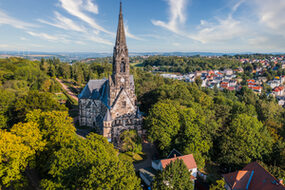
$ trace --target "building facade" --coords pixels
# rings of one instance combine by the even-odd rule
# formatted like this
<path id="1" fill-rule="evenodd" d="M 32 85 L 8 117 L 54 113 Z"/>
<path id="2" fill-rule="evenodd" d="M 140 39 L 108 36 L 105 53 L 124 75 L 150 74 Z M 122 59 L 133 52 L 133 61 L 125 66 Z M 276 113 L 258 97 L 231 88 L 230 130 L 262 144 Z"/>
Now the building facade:
<path id="1" fill-rule="evenodd" d="M 132 75 L 130 75 L 130 67 L 124 27 L 122 11 L 122 4 L 120 4 L 120 10 L 116 41 L 113 54 L 113 74 L 107 78 L 109 79 L 93 80 L 89 81 L 79 96 L 79 122 L 80 126 L 85 126 L 94 127 L 98 133 L 115 143 L 119 141 L 119 136 L 122 131 L 133 129 L 137 130 L 140 135 L 141 133 L 142 117 L 136 104 L 136 100 L 134 79 Z"/>

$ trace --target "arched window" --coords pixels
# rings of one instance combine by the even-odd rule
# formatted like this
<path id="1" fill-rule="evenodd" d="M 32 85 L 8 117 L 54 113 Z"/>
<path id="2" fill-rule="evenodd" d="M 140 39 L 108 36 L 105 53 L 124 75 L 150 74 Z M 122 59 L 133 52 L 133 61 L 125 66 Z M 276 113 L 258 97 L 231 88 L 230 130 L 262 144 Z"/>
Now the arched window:
<path id="1" fill-rule="evenodd" d="M 120 72 L 123 73 L 125 72 L 125 69 L 126 65 L 124 59 L 125 58 L 122 58 L 120 68 Z"/>

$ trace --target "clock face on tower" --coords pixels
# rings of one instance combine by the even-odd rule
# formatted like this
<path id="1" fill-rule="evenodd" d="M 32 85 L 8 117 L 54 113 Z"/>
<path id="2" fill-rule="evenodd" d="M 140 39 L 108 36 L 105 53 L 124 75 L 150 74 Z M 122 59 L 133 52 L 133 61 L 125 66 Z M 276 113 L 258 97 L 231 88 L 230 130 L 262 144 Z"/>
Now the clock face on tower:
<path id="1" fill-rule="evenodd" d="M 123 78 L 121 78 L 121 82 L 124 83 L 125 81 L 125 79 Z"/>

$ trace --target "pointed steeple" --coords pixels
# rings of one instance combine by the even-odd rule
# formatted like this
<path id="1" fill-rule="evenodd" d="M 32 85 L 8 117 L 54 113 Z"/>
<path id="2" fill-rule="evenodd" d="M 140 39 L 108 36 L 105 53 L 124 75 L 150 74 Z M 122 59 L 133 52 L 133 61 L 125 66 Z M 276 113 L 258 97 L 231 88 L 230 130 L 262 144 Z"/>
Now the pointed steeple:
<path id="1" fill-rule="evenodd" d="M 115 100 L 115 95 L 119 93 L 121 89 L 122 88 L 129 89 L 130 83 L 130 74 L 129 76 L 130 70 L 129 59 L 125 33 L 123 19 L 122 7 L 122 3 L 120 3 L 119 23 L 118 24 L 117 34 L 113 55 L 113 68 L 112 81 L 110 82 L 111 86 L 113 85 L 117 90 L 110 98 L 110 102 L 114 102 Z"/>
<path id="2" fill-rule="evenodd" d="M 120 2 L 120 9 L 119 20 L 117 32 L 116 43 L 115 45 L 118 49 L 118 46 L 122 47 L 126 46 L 126 40 L 124 26 L 123 20 L 122 7 L 122 2 Z"/>
<path id="3" fill-rule="evenodd" d="M 109 110 L 108 108 L 104 118 L 104 121 L 108 121 L 106 122 L 111 121 L 112 121 L 112 118 Z"/>

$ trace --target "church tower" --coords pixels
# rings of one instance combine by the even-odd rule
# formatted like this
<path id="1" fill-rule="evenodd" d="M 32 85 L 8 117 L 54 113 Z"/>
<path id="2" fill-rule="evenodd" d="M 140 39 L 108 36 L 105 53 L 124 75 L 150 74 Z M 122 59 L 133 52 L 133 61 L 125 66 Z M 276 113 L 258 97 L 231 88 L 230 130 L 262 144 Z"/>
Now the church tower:
<path id="1" fill-rule="evenodd" d="M 119 95 L 120 91 L 125 90 L 132 100 L 132 103 L 135 104 L 135 99 L 133 83 L 132 85 L 131 82 L 130 69 L 128 51 L 124 27 L 122 9 L 122 3 L 120 3 L 120 7 L 119 20 L 116 39 L 115 45 L 113 53 L 113 71 L 112 75 L 109 79 L 110 83 L 110 105 L 112 106 L 115 102 L 115 98 Z"/>
<path id="2" fill-rule="evenodd" d="M 118 146 L 120 142 L 120 134 L 125 130 L 136 130 L 140 136 L 142 133 L 142 124 L 143 118 L 136 104 L 136 100 L 134 79 L 133 75 L 130 75 L 130 67 L 123 20 L 122 7 L 122 3 L 120 3 L 120 7 L 119 20 L 113 56 L 113 70 L 112 75 L 107 78 L 109 79 L 90 80 L 82 91 L 79 96 L 79 122 L 81 126 L 87 126 L 94 127 L 98 132 L 100 134 L 107 138 L 109 142 L 112 142 Z"/>

